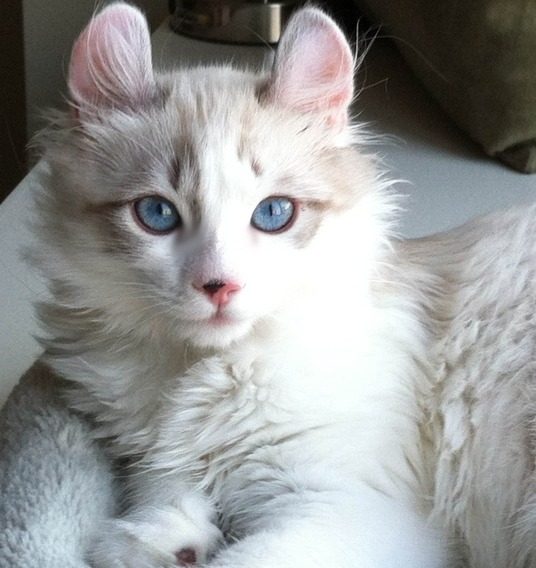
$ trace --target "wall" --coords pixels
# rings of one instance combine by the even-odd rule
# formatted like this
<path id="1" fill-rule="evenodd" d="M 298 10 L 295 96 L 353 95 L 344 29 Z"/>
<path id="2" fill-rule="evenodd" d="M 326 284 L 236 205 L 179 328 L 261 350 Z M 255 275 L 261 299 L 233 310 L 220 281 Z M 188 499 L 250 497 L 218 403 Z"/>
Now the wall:
<path id="1" fill-rule="evenodd" d="M 22 26 L 22 7 L 19 2 L 5 2 L 1 5 L 0 30 L 0 78 L 0 200 L 1 202 L 24 175 L 26 170 L 25 157 L 26 129 L 24 79 L 24 56 Z"/>

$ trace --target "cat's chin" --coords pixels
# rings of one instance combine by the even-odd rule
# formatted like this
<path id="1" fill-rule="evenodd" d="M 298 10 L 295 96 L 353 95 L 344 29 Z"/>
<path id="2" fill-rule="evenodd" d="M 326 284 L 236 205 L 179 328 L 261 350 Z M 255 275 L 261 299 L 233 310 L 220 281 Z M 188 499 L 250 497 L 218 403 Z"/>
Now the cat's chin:
<path id="1" fill-rule="evenodd" d="M 190 343 L 201 348 L 224 348 L 248 335 L 253 326 L 251 320 L 239 320 L 217 315 L 216 315 L 206 320 L 193 322 L 189 322 L 181 329 L 181 335 Z"/>

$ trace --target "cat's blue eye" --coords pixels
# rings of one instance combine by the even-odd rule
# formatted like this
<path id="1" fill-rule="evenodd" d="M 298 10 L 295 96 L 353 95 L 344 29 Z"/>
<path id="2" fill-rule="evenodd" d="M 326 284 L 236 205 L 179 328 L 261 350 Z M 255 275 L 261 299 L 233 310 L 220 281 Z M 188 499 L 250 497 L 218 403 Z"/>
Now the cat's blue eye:
<path id="1" fill-rule="evenodd" d="M 158 233 L 168 233 L 178 228 L 182 225 L 182 220 L 177 210 L 173 204 L 167 200 L 159 197 L 145 197 L 134 203 L 134 208 L 138 219 L 143 226 L 151 231 Z"/>
<path id="2" fill-rule="evenodd" d="M 258 204 L 253 213 L 251 219 L 251 224 L 256 228 L 265 232 L 277 232 L 282 230 L 289 226 L 294 217 L 295 211 L 295 206 L 292 200 L 285 197 L 274 196 L 263 200 Z"/>

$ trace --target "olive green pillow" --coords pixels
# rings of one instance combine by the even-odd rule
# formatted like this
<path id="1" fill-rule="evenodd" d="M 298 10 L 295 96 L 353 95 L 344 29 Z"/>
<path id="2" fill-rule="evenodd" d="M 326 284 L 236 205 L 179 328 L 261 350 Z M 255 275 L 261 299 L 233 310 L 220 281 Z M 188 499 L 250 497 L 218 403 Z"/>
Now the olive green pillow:
<path id="1" fill-rule="evenodd" d="M 524 172 L 536 172 L 536 0 L 355 0 L 356 4 L 375 22 L 381 24 L 383 31 L 392 36 L 406 61 L 428 90 L 453 119 L 489 154 Z"/>

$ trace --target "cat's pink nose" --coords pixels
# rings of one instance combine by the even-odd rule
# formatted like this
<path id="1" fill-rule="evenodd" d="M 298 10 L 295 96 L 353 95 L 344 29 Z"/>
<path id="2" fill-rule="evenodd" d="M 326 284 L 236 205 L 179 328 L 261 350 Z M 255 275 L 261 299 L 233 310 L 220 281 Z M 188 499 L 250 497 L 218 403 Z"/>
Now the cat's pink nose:
<path id="1" fill-rule="evenodd" d="M 202 289 L 209 297 L 212 303 L 218 306 L 226 305 L 230 300 L 233 293 L 237 292 L 242 288 L 239 284 L 232 282 L 227 283 L 220 280 L 212 280 L 202 285 Z"/>

